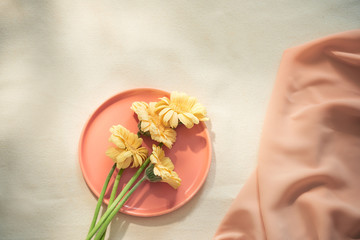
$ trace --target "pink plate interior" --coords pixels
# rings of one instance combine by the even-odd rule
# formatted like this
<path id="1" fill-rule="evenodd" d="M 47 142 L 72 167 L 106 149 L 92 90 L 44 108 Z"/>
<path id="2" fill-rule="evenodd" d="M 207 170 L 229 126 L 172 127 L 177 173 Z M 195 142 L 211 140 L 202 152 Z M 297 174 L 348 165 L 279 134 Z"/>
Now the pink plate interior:
<path id="1" fill-rule="evenodd" d="M 177 140 L 172 149 L 164 148 L 166 156 L 170 157 L 175 166 L 175 170 L 182 180 L 181 186 L 175 190 L 167 184 L 159 182 L 155 183 L 144 182 L 134 193 L 125 204 L 120 211 L 127 214 L 146 217 L 161 215 L 172 211 L 183 205 L 193 197 L 205 181 L 210 166 L 211 158 L 211 147 L 208 132 L 204 123 L 200 123 L 191 129 L 181 126 L 176 129 L 177 133 Z M 112 125 L 121 124 L 132 132 L 137 133 L 138 118 L 130 108 L 133 102 L 138 101 L 143 101 L 147 102 L 156 101 L 161 97 L 165 96 L 169 97 L 169 93 L 161 90 L 144 88 L 125 91 L 114 96 L 101 105 L 93 114 L 88 121 L 85 126 L 80 139 L 79 148 L 79 159 L 84 178 L 91 191 L 99 198 L 104 182 L 114 162 L 109 158 L 105 154 L 106 149 L 113 144 L 108 141 L 110 134 L 109 130 Z M 137 169 L 126 169 L 120 181 L 119 188 L 125 185 Z M 110 182 L 103 201 L 107 204 L 111 191 L 116 171 Z M 158 144 L 147 137 L 143 136 L 144 141 L 143 146 L 147 147 L 150 154 L 152 144 Z"/>

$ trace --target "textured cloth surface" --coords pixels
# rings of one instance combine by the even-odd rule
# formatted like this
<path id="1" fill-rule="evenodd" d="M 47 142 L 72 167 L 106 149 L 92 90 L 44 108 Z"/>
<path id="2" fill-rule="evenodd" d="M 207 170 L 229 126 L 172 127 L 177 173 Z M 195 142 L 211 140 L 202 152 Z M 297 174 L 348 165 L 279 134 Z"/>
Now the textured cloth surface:
<path id="1" fill-rule="evenodd" d="M 185 1 L 59 0 L 0 0 L 0 239 L 85 239 L 97 200 L 91 193 L 84 180 L 78 163 L 77 150 L 81 131 L 90 114 L 103 102 L 111 96 L 125 90 L 137 87 L 152 87 L 169 91 L 178 90 L 197 97 L 201 103 L 207 107 L 210 120 L 207 125 L 211 134 L 213 153 L 211 168 L 205 184 L 198 194 L 188 203 L 179 209 L 166 215 L 149 219 L 129 216 L 119 214 L 108 233 L 109 239 L 164 240 L 211 239 L 230 205 L 255 167 L 261 130 L 266 109 L 283 50 L 326 35 L 349 30 L 359 27 L 360 1 L 354 0 L 301 1 L 296 0 L 282 1 Z"/>
<path id="2" fill-rule="evenodd" d="M 258 167 L 234 202 L 215 235 L 215 239 L 266 239 L 270 240 L 293 239 L 360 239 L 360 110 L 360 30 L 331 36 L 286 50 L 282 60 L 267 114 L 260 146 Z"/>

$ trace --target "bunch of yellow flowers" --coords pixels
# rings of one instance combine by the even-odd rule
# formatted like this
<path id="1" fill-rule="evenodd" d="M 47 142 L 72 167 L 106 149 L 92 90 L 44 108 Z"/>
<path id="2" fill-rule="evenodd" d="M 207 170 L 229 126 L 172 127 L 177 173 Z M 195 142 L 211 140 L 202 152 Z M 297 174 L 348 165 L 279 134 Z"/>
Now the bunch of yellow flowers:
<path id="1" fill-rule="evenodd" d="M 161 98 L 159 102 L 150 102 L 149 104 L 144 102 L 134 102 L 131 108 L 138 116 L 140 122 L 139 127 L 140 132 L 150 134 L 151 138 L 156 141 L 162 143 L 169 148 L 172 148 L 173 143 L 176 141 L 176 131 L 174 130 L 178 125 L 180 123 L 184 124 L 187 128 L 192 128 L 194 124 L 198 124 L 199 122 L 209 120 L 206 116 L 206 109 L 201 104 L 197 102 L 196 98 L 188 96 L 184 93 L 172 92 L 170 98 L 165 97 Z"/>
<path id="2" fill-rule="evenodd" d="M 176 140 L 176 133 L 175 129 L 181 124 L 188 128 L 192 128 L 195 124 L 199 124 L 199 122 L 209 120 L 206 116 L 206 109 L 198 102 L 196 98 L 188 96 L 187 94 L 178 92 L 172 92 L 170 98 L 164 97 L 160 98 L 158 102 L 134 102 L 130 108 L 137 114 L 139 122 L 138 126 L 139 130 L 138 134 L 133 133 L 121 125 L 112 126 L 110 129 L 111 135 L 109 141 L 115 145 L 108 148 L 105 154 L 115 162 L 105 182 L 96 207 L 94 216 L 86 239 L 90 240 L 96 233 L 95 240 L 100 240 L 105 238 L 106 230 L 112 219 L 117 213 L 130 196 L 143 181 L 147 180 L 151 182 L 165 182 L 175 189 L 180 186 L 181 180 L 178 175 L 174 170 L 174 165 L 169 157 L 166 157 L 162 147 L 164 144 L 167 148 L 171 149 Z M 115 168 L 119 169 L 114 183 L 107 210 L 96 224 L 96 222 L 102 201 L 109 182 Z M 115 199 L 120 178 L 124 170 L 129 167 L 140 167 L 137 171 Z M 159 142 L 159 145 L 152 145 L 152 152 L 149 157 L 147 148 L 142 146 L 143 140 L 140 135 L 150 136 L 152 140 Z M 130 189 L 140 175 L 145 170 L 144 176 Z"/>

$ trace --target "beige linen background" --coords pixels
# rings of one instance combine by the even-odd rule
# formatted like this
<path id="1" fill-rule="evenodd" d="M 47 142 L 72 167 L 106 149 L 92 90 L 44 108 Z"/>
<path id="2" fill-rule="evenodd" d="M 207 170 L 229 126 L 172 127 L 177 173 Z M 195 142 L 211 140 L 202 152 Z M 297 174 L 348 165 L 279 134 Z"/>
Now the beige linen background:
<path id="1" fill-rule="evenodd" d="M 198 98 L 207 108 L 211 120 L 207 124 L 212 137 L 213 157 L 208 179 L 202 189 L 189 203 L 172 213 L 155 218 L 141 218 L 119 214 L 109 232 L 109 239 L 156 239 L 160 240 L 211 239 L 226 211 L 255 166 L 262 123 L 282 53 L 285 49 L 323 36 L 360 27 L 360 0 L 294 1 L 121 1 L 109 0 L 19 1 L 1 0 L 0 8 L 0 239 L 84 239 L 88 229 L 97 199 L 91 193 L 82 177 L 78 162 L 77 153 L 78 142 L 83 125 L 96 107 L 112 95 L 131 88 L 146 87 L 183 91 Z"/>

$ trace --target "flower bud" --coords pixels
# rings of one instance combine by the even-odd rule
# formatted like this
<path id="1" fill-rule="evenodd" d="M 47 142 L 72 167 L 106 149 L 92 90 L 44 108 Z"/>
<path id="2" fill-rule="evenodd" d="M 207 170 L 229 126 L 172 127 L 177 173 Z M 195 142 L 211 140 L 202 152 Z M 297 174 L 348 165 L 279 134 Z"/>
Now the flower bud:
<path id="1" fill-rule="evenodd" d="M 162 180 L 162 178 L 161 177 L 154 174 L 154 164 L 151 164 L 146 168 L 145 173 L 145 177 L 151 182 L 158 182 Z"/>

